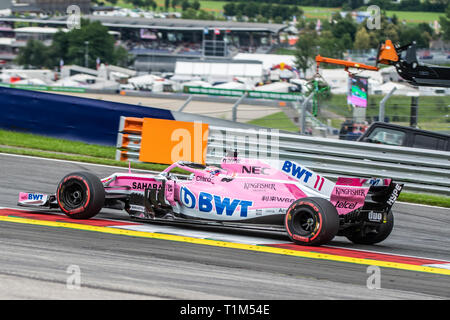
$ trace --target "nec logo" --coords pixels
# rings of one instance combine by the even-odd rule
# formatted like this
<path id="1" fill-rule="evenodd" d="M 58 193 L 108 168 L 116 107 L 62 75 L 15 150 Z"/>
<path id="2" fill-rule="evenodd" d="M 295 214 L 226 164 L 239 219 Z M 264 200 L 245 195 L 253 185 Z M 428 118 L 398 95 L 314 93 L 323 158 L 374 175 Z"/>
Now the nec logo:
<path id="1" fill-rule="evenodd" d="M 269 173 L 267 171 L 271 168 L 266 167 L 252 166 L 243 166 L 242 169 L 242 173 L 253 174 L 260 174 L 269 175 Z"/>

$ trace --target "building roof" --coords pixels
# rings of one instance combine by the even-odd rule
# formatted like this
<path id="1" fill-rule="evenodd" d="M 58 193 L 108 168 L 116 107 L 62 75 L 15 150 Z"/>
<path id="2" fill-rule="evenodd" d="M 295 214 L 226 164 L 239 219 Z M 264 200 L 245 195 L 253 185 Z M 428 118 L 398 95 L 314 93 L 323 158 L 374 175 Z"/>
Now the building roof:
<path id="1" fill-rule="evenodd" d="M 9 9 L 11 7 L 12 1 L 13 0 L 0 0 L 0 10 L 7 9 Z"/>
<path id="2" fill-rule="evenodd" d="M 12 13 L 19 13 L 17 14 L 26 13 L 31 13 L 29 12 L 36 13 L 43 13 L 43 9 L 33 4 L 27 4 L 23 3 L 19 4 L 10 5 L 10 10 L 11 8 Z"/>
<path id="3" fill-rule="evenodd" d="M 56 33 L 61 30 L 63 31 L 67 31 L 67 29 L 60 29 L 48 27 L 20 27 L 22 28 L 18 28 L 14 29 L 14 32 L 18 33 L 18 32 L 22 33 L 26 33 L 45 34 L 52 34 Z"/>
<path id="4" fill-rule="evenodd" d="M 152 19 L 142 18 L 120 17 L 111 16 L 85 15 L 81 17 L 93 21 L 99 21 L 104 25 L 108 27 L 141 28 L 149 28 L 163 30 L 204 30 L 205 28 L 214 29 L 236 31 L 250 31 L 257 32 L 259 31 L 277 33 L 288 26 L 281 24 L 257 23 L 223 21 L 219 21 L 178 19 L 164 19 L 156 18 Z M 51 17 L 47 19 L 42 19 L 34 18 L 30 19 L 20 18 L 0 18 L 0 21 L 23 21 L 37 23 L 59 25 L 67 23 L 67 16 L 60 16 L 58 17 Z"/>
<path id="5" fill-rule="evenodd" d="M 213 21 L 205 20 L 175 19 L 166 19 L 156 18 L 152 19 L 140 18 L 118 17 L 104 16 L 96 16 L 90 15 L 88 19 L 101 21 L 103 24 L 112 26 L 113 25 L 117 26 L 142 27 L 160 29 L 174 29 L 183 30 L 181 29 L 202 30 L 206 28 L 212 29 L 227 30 L 258 31 L 268 31 L 276 33 L 287 27 L 282 24 L 254 23 L 241 22 L 221 21 L 211 20 Z"/>

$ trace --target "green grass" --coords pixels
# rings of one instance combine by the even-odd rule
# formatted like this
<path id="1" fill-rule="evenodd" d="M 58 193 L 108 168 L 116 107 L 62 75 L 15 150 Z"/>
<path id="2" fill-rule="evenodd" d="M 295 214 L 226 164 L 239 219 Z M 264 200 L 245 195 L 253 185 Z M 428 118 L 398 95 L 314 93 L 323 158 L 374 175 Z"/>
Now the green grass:
<path id="1" fill-rule="evenodd" d="M 434 12 L 425 12 L 403 11 L 392 11 L 387 10 L 386 15 L 391 18 L 394 14 L 398 17 L 399 21 L 405 20 L 408 23 L 414 23 L 416 24 L 424 22 L 428 23 L 430 22 L 434 22 L 436 19 L 439 23 L 439 17 L 445 15 L 444 13 Z"/>
<path id="2" fill-rule="evenodd" d="M 400 201 L 414 203 L 422 204 L 426 204 L 434 206 L 438 206 L 443 207 L 450 208 L 450 197 L 444 196 L 430 195 L 426 194 L 408 193 L 402 192 L 397 200 Z"/>
<path id="3" fill-rule="evenodd" d="M 219 12 L 223 11 L 223 6 L 228 2 L 226 1 L 199 1 L 201 6 L 199 7 L 202 9 Z"/>
<path id="4" fill-rule="evenodd" d="M 56 159 L 91 163 L 121 167 L 128 167 L 128 163 L 114 160 L 115 148 L 95 145 L 61 139 L 57 139 L 31 134 L 0 130 L 0 153 L 6 153 Z M 399 198 L 400 201 L 425 204 L 450 208 L 450 197 L 424 194 L 408 193 L 402 192 Z M 287 127 L 297 130 L 287 116 L 282 112 L 255 120 L 251 122 L 270 124 L 272 128 L 277 128 L 286 130 Z M 131 162 L 131 168 L 156 171 L 163 171 L 168 165 L 145 163 L 135 163 Z M 174 170 L 174 172 L 181 173 L 186 173 L 180 170 Z"/>
<path id="5" fill-rule="evenodd" d="M 124 167 L 128 167 L 128 163 L 115 160 L 116 147 L 112 147 L 90 144 L 62 139 L 57 139 L 38 135 L 4 130 L 0 130 L 0 152 L 48 158 L 83 162 Z M 158 171 L 166 169 L 167 165 L 153 164 L 131 163 L 132 168 L 148 170 L 154 170 Z"/>
<path id="6" fill-rule="evenodd" d="M 76 154 L 107 159 L 115 159 L 115 148 L 97 145 L 90 145 L 85 143 L 47 137 L 35 135 L 27 133 L 16 132 L 12 131 L 0 130 L 0 145 L 5 145 L 33 149 L 37 149 L 43 151 L 50 151 L 73 154 Z"/>
<path id="7" fill-rule="evenodd" d="M 439 21 L 439 16 L 445 15 L 444 13 L 430 12 L 420 12 L 398 11 L 387 10 L 385 15 L 392 17 L 395 13 L 400 21 L 404 20 L 408 23 L 415 24 L 424 22 L 428 23 L 436 20 Z M 304 12 L 305 17 L 307 20 L 324 19 L 329 19 L 333 13 L 341 11 L 341 8 L 332 8 L 309 6 L 300 6 Z M 223 6 L 228 2 L 226 1 L 200 0 L 201 9 L 218 14 L 223 11 Z M 126 8 L 132 9 L 135 7 L 131 3 L 124 0 L 118 0 L 116 6 Z M 171 12 L 182 12 L 181 2 L 174 10 L 171 6 L 168 11 Z M 165 0 L 156 0 L 158 7 L 164 7 Z M 105 5 L 112 5 L 111 3 L 106 0 L 104 0 Z"/>
<path id="8" fill-rule="evenodd" d="M 284 55 L 295 55 L 296 51 L 296 50 L 285 48 L 277 48 L 273 53 L 273 54 Z"/>
<path id="9" fill-rule="evenodd" d="M 279 112 L 261 118 L 252 120 L 248 122 L 250 124 L 271 128 L 289 131 L 295 132 L 299 132 L 299 128 L 288 118 L 284 112 Z"/>
<path id="10" fill-rule="evenodd" d="M 224 1 L 199 1 L 201 6 L 200 5 L 200 9 L 203 9 L 207 11 L 211 11 L 218 12 L 223 11 L 223 6 L 228 2 Z M 134 9 L 135 7 L 133 4 L 124 0 L 118 0 L 116 4 L 112 4 L 110 1 L 104 0 L 103 3 L 107 6 L 115 6 L 123 8 Z M 181 1 L 174 9 L 171 5 L 167 11 L 170 12 L 181 12 L 182 10 Z M 160 7 L 164 8 L 165 2 L 164 0 L 156 0 L 159 9 Z"/>

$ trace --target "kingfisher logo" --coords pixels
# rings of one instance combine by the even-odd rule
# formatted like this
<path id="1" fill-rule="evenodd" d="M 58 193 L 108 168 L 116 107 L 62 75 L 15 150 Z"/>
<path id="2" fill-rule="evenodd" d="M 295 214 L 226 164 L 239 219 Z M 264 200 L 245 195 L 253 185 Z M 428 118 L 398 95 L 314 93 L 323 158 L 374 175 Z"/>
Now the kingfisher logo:
<path id="1" fill-rule="evenodd" d="M 312 175 L 312 173 L 305 168 L 303 168 L 300 166 L 290 161 L 285 161 L 281 170 L 300 180 L 303 178 L 303 182 L 307 183 L 309 179 Z"/>
<path id="2" fill-rule="evenodd" d="M 211 194 L 206 192 L 200 192 L 197 198 L 187 187 L 182 187 L 180 190 L 180 198 L 183 205 L 190 209 L 194 209 L 198 204 L 198 210 L 207 213 L 215 211 L 218 215 L 222 215 L 231 216 L 239 209 L 241 217 L 247 217 L 248 208 L 252 206 L 253 202 L 244 200 L 236 199 L 232 199 L 228 197 L 224 197 L 216 195 Z"/>

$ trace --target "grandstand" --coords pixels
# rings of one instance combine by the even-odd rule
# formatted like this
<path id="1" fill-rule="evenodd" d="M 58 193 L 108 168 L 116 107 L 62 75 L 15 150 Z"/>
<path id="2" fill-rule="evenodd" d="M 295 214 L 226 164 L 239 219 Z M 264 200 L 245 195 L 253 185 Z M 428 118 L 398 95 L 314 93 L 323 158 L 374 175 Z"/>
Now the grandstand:
<path id="1" fill-rule="evenodd" d="M 175 64 L 178 59 L 189 60 L 202 60 L 212 57 L 219 59 L 229 60 L 238 53 L 267 53 L 275 46 L 280 44 L 280 33 L 288 26 L 281 24 L 253 23 L 222 21 L 188 20 L 184 19 L 154 19 L 91 15 L 82 16 L 93 21 L 99 21 L 113 31 L 120 34 L 120 43 L 136 56 L 134 68 L 138 71 L 149 72 L 174 72 Z M 62 16 L 45 19 L 31 18 L 0 18 L 0 23 L 28 22 L 34 25 L 65 28 L 67 17 Z"/>

